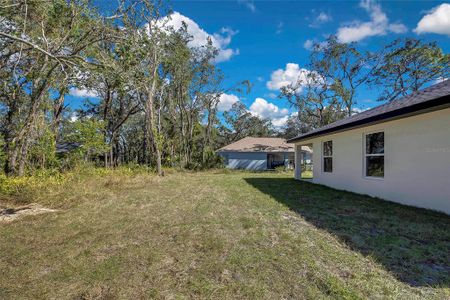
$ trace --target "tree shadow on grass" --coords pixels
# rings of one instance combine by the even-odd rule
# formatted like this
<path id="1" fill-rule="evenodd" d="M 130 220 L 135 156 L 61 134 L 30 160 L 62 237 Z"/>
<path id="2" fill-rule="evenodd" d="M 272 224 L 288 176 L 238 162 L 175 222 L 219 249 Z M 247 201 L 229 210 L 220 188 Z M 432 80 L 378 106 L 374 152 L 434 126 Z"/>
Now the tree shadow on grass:
<path id="1" fill-rule="evenodd" d="M 337 190 L 320 185 L 287 178 L 245 178 L 246 182 L 266 194 L 270 195 L 279 202 L 286 205 L 316 227 L 324 229 L 335 235 L 352 249 L 360 252 L 365 255 L 370 255 L 400 280 L 412 286 L 450 287 L 450 217 L 444 214 L 428 210 L 406 206 L 363 195 Z"/>

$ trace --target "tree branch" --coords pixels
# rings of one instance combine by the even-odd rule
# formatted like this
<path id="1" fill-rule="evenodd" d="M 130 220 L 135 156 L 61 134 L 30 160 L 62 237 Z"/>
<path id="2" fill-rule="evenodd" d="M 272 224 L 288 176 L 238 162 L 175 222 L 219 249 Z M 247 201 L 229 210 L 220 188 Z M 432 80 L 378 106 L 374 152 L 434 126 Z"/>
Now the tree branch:
<path id="1" fill-rule="evenodd" d="M 47 51 L 36 45 L 26 40 L 0 31 L 0 36 L 2 36 L 19 42 L 23 43 L 32 47 L 32 48 L 37 50 L 51 58 L 56 60 L 60 62 L 60 60 L 55 56 Z"/>

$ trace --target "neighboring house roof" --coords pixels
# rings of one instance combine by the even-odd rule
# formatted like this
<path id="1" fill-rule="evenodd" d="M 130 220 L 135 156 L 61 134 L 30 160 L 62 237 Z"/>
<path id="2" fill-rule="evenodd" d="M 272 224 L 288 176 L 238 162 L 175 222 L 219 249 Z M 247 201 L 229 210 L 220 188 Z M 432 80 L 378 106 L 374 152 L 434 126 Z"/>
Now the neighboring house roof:
<path id="1" fill-rule="evenodd" d="M 70 152 L 81 147 L 81 145 L 80 143 L 72 142 L 63 142 L 61 143 L 57 143 L 56 146 L 56 153 L 59 154 L 65 154 Z"/>
<path id="2" fill-rule="evenodd" d="M 223 147 L 216 151 L 221 152 L 294 152 L 294 146 L 286 143 L 286 140 L 282 138 L 260 137 L 245 137 L 245 138 Z"/>
<path id="3" fill-rule="evenodd" d="M 287 141 L 289 143 L 296 142 L 309 139 L 314 137 L 352 129 L 359 127 L 363 127 L 396 119 L 410 116 L 450 107 L 450 80 L 446 80 L 427 88 L 416 92 L 410 95 L 359 113 L 298 136 Z"/>

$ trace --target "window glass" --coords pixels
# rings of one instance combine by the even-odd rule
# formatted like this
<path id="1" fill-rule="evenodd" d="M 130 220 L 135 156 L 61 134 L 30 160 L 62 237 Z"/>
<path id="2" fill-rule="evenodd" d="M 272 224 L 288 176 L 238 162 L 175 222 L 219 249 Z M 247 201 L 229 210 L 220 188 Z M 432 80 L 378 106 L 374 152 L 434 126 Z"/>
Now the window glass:
<path id="1" fill-rule="evenodd" d="M 384 132 L 377 132 L 379 133 L 375 133 L 366 135 L 366 154 L 383 154 L 384 152 Z"/>
<path id="2" fill-rule="evenodd" d="M 332 150 L 332 141 L 328 141 L 323 143 L 323 155 L 326 156 L 330 156 L 334 155 L 332 153 L 333 148 Z"/>
<path id="3" fill-rule="evenodd" d="M 384 145 L 385 147 L 384 138 L 384 132 L 378 132 L 376 133 L 367 134 L 365 138 L 365 172 L 366 176 L 371 177 L 384 177 Z"/>
<path id="4" fill-rule="evenodd" d="M 324 172 L 332 172 L 332 157 L 324 157 L 324 169 L 323 167 Z"/>
<path id="5" fill-rule="evenodd" d="M 366 176 L 375 177 L 384 177 L 384 156 L 367 156 L 366 159 Z"/>
<path id="6" fill-rule="evenodd" d="M 323 172 L 332 172 L 333 168 L 333 160 L 332 156 L 333 152 L 333 148 L 332 141 L 326 141 L 328 142 L 323 142 Z"/>

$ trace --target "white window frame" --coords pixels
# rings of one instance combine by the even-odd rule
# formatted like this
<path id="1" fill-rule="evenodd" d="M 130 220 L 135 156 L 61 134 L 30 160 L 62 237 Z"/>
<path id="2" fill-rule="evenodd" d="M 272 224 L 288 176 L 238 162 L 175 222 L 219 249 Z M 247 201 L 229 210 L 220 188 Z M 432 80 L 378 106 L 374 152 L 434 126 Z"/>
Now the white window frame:
<path id="1" fill-rule="evenodd" d="M 385 146 L 386 144 L 386 135 L 385 130 L 379 129 L 381 130 L 376 130 L 369 132 L 364 133 L 363 136 L 363 177 L 367 179 L 382 180 L 384 180 L 386 173 L 385 175 L 386 168 L 385 170 L 386 160 L 386 156 L 385 158 L 386 150 Z M 376 133 L 383 133 L 384 135 L 384 153 L 376 154 L 367 154 L 366 152 L 367 136 Z M 368 176 L 367 173 L 367 157 L 375 157 L 377 156 L 383 156 L 384 158 L 384 162 L 383 169 L 384 173 L 382 177 L 376 176 Z"/>
<path id="2" fill-rule="evenodd" d="M 334 161 L 333 157 L 334 151 L 334 145 L 333 140 L 325 140 L 321 142 L 322 150 L 321 152 L 322 156 L 322 167 L 321 169 L 322 173 L 328 174 L 333 173 L 334 169 L 334 165 L 333 161 Z M 331 172 L 327 171 L 325 171 L 325 162 L 324 164 L 325 158 L 331 158 L 332 164 L 332 168 Z M 331 142 L 332 150 L 332 151 L 331 155 L 325 155 L 324 152 L 325 149 L 324 144 L 328 142 Z"/>

